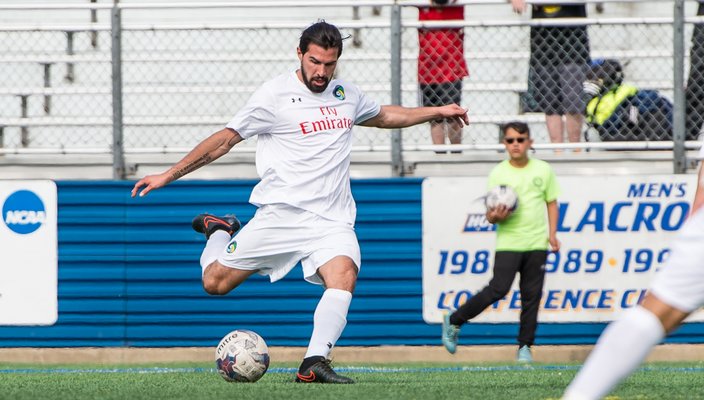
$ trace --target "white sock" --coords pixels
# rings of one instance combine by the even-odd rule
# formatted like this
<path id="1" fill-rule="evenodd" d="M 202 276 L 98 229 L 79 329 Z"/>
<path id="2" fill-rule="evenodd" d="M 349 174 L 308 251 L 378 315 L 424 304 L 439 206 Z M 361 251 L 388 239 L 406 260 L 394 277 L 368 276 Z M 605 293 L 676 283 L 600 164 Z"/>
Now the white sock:
<path id="1" fill-rule="evenodd" d="M 623 379 L 632 373 L 642 362 L 650 352 L 652 348 L 664 338 L 665 332 L 661 323 L 655 315 L 641 306 L 637 306 L 624 314 L 620 319 L 609 324 L 602 334 L 582 368 L 567 389 L 563 399 L 600 399 L 607 394 Z"/>
<path id="2" fill-rule="evenodd" d="M 231 236 L 223 230 L 217 230 L 211 234 L 201 255 L 200 262 L 203 273 L 208 266 L 216 260 L 223 251 L 228 242 L 231 240 Z"/>
<path id="3" fill-rule="evenodd" d="M 326 289 L 323 294 L 316 308 L 314 315 L 314 326 L 313 331 L 305 357 L 318 356 L 323 356 L 327 358 L 332 348 L 341 335 L 347 321 L 346 318 L 353 294 L 348 291 L 337 289 Z"/>

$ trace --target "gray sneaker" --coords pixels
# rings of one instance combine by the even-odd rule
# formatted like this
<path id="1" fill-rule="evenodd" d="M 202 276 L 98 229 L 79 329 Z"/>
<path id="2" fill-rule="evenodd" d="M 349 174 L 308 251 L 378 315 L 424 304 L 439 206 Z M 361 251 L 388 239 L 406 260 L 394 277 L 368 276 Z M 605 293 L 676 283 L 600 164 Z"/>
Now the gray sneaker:
<path id="1" fill-rule="evenodd" d="M 529 346 L 525 345 L 519 348 L 517 356 L 517 362 L 520 363 L 532 363 L 533 360 L 531 350 Z"/>
<path id="2" fill-rule="evenodd" d="M 460 330 L 460 327 L 450 323 L 450 314 L 446 312 L 443 316 L 442 333 L 442 342 L 447 351 L 451 354 L 455 354 Z"/>

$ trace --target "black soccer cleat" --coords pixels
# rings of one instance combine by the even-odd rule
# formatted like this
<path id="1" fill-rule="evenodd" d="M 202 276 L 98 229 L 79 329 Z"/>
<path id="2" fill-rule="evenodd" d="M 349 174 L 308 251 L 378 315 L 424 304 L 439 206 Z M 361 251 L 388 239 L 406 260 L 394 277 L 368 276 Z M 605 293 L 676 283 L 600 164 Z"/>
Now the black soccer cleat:
<path id="1" fill-rule="evenodd" d="M 351 384 L 356 383 L 351 378 L 339 375 L 331 368 L 331 361 L 321 356 L 319 361 L 316 362 L 302 372 L 300 370 L 297 372 L 295 382 L 306 383 L 321 383 L 344 384 Z"/>
<path id="2" fill-rule="evenodd" d="M 216 230 L 222 230 L 226 232 L 231 236 L 240 229 L 241 225 L 239 220 L 233 215 L 228 215 L 220 217 L 209 214 L 199 214 L 192 220 L 192 228 L 197 232 L 205 234 L 207 240 Z"/>

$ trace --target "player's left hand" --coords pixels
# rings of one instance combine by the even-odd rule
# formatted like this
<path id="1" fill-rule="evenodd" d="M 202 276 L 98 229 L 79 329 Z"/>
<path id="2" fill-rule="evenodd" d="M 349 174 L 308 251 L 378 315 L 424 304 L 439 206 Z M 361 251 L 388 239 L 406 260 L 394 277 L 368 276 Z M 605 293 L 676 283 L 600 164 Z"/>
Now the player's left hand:
<path id="1" fill-rule="evenodd" d="M 560 241 L 554 236 L 551 236 L 549 239 L 549 243 L 552 251 L 555 252 L 559 252 L 561 245 Z"/>
<path id="2" fill-rule="evenodd" d="M 454 120 L 462 126 L 469 125 L 468 110 L 456 104 L 452 104 L 440 107 L 441 118 L 448 118 Z"/>

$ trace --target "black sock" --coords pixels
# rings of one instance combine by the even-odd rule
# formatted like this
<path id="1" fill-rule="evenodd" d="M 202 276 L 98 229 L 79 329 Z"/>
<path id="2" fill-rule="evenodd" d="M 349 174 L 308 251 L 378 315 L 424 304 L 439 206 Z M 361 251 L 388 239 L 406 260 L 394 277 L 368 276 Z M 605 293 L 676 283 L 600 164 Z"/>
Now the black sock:
<path id="1" fill-rule="evenodd" d="M 312 356 L 310 357 L 304 358 L 300 367 L 299 368 L 299 372 L 303 373 L 304 372 L 314 364 L 320 361 L 325 360 L 325 356 Z"/>

